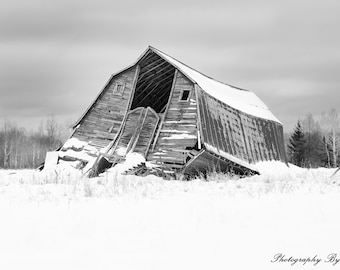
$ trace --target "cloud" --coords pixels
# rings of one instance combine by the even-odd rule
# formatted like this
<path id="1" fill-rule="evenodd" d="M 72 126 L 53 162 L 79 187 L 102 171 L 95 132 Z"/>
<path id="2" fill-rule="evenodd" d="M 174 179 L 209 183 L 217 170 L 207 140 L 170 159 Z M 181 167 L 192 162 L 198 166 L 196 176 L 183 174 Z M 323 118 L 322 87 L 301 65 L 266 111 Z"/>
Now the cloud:
<path id="1" fill-rule="evenodd" d="M 148 45 L 152 45 L 210 76 L 222 81 L 244 88 L 253 90 L 268 105 L 287 127 L 293 126 L 297 117 L 304 112 L 322 111 L 330 106 L 337 106 L 335 101 L 339 99 L 338 91 L 340 84 L 338 69 L 340 63 L 339 46 L 340 3 L 336 1 L 291 1 L 199 1 L 194 3 L 176 0 L 169 2 L 151 0 L 141 1 L 116 1 L 102 0 L 96 1 L 82 0 L 68 1 L 64 0 L 54 1 L 31 0 L 21 1 L 20 5 L 14 1 L 5 1 L 0 11 L 0 117 L 6 115 L 23 119 L 28 122 L 51 113 L 64 119 L 80 116 L 106 82 L 110 75 L 133 63 Z"/>

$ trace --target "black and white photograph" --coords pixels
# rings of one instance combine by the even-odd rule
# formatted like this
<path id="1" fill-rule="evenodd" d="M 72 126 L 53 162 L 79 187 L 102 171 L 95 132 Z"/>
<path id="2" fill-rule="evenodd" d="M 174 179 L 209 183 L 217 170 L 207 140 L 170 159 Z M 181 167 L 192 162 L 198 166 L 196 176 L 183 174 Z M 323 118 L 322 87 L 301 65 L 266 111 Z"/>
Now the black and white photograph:
<path id="1" fill-rule="evenodd" d="M 0 270 L 173 270 L 322 269 L 340 269 L 340 74 L 340 2 L 333 0 L 316 1 L 312 0 L 283 1 L 269 0 L 158 1 L 58 0 L 0 0 Z"/>

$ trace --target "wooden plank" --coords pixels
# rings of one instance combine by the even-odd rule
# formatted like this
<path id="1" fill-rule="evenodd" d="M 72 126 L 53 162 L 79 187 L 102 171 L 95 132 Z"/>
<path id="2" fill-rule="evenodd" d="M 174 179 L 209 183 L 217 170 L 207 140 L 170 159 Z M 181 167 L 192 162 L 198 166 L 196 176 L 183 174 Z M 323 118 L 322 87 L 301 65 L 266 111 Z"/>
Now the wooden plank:
<path id="1" fill-rule="evenodd" d="M 74 126 L 78 126 L 76 125 L 81 124 L 82 121 L 87 115 L 90 111 L 92 107 L 96 104 L 97 101 L 103 94 L 108 88 L 112 81 L 118 77 L 121 76 L 121 73 L 127 73 L 132 70 L 134 66 L 131 66 L 117 73 L 112 75 L 104 86 L 87 109 L 85 111 L 81 117 L 76 122 L 74 125 Z"/>
<path id="2" fill-rule="evenodd" d="M 133 127 L 135 130 L 133 134 L 127 147 L 127 153 L 131 151 L 132 153 L 137 142 L 138 138 L 140 134 L 141 128 L 142 128 L 147 116 L 146 109 L 142 108 L 141 107 L 139 118 L 138 116 L 137 125 L 134 127 Z"/>
<path id="3" fill-rule="evenodd" d="M 205 127 L 207 132 L 207 136 L 205 140 L 208 143 L 214 146 L 215 148 L 216 144 L 214 141 L 212 133 L 214 132 L 211 129 L 209 113 L 207 109 L 207 106 L 203 94 L 200 98 L 200 102 L 202 115 L 204 117 L 202 117 L 205 121 Z"/>
<path id="4" fill-rule="evenodd" d="M 110 101 L 112 106 L 116 98 L 112 93 L 110 87 L 116 83 L 117 81 L 124 80 L 126 81 L 126 86 L 125 93 L 127 93 L 131 90 L 129 86 L 132 85 L 128 82 L 133 80 L 133 76 L 137 71 L 139 67 L 135 67 L 127 71 L 119 76 L 112 78 L 93 105 L 84 118 L 82 124 L 82 133 L 88 133 L 88 137 L 92 138 L 96 136 L 95 134 L 99 135 L 102 140 L 105 136 L 104 133 L 106 132 L 106 139 L 112 139 L 112 133 L 108 133 L 108 128 L 112 127 L 112 121 L 121 121 L 123 116 L 116 117 L 121 113 L 118 111 L 114 111 L 127 105 L 127 100 L 122 100 L 112 109 L 113 111 L 111 115 L 109 112 L 110 108 L 109 107 Z M 95 130 L 95 132 L 92 131 Z"/>
<path id="5" fill-rule="evenodd" d="M 228 118 L 226 114 L 222 114 L 220 118 L 220 122 L 218 123 L 221 131 L 221 135 L 222 135 L 225 147 L 224 146 L 225 150 L 224 151 L 231 154 L 234 154 L 232 146 L 230 141 L 230 137 L 228 133 L 228 123 L 227 118 Z"/>
<path id="6" fill-rule="evenodd" d="M 174 87 L 176 83 L 177 74 L 178 72 L 176 68 L 174 75 L 174 77 L 172 85 L 170 92 L 169 98 L 167 103 L 165 113 L 164 111 L 163 119 L 162 119 L 159 127 L 159 131 L 162 129 L 162 126 L 165 118 L 167 114 L 172 97 L 174 91 Z M 156 144 L 157 144 L 159 133 L 157 132 L 152 149 L 154 149 Z"/>
<path id="7" fill-rule="evenodd" d="M 133 81 L 133 85 L 131 93 L 130 92 L 129 102 L 126 108 L 125 114 L 123 120 L 121 124 L 118 132 L 117 132 L 115 137 L 110 144 L 106 153 L 111 152 L 113 153 L 115 151 L 118 144 L 119 143 L 116 143 L 119 138 L 120 135 L 121 137 L 122 131 L 126 123 L 126 120 L 128 116 L 128 111 L 129 111 L 131 107 L 132 101 L 135 91 L 139 74 L 140 70 L 140 66 L 138 64 L 137 66 L 134 79 Z M 112 148 L 114 149 L 111 149 Z"/>
<path id="8" fill-rule="evenodd" d="M 163 65 L 168 64 L 164 59 L 160 58 L 159 59 L 144 67 L 143 66 L 143 73 L 141 74 L 140 79 L 142 81 L 146 74 L 147 74 L 158 68 Z M 151 66 L 155 65 L 153 66 L 155 67 L 149 68 L 150 64 Z M 144 71 L 145 68 L 146 71 Z"/>
<path id="9" fill-rule="evenodd" d="M 145 81 L 142 82 L 142 80 L 138 85 L 138 89 L 145 89 L 146 82 L 151 82 L 153 83 L 157 81 L 158 82 L 162 82 L 166 80 L 173 75 L 174 71 L 174 69 L 171 65 L 167 65 L 164 69 L 168 69 L 167 70 L 163 72 L 165 73 L 157 74 L 158 73 L 150 74 L 146 79 L 145 77 Z"/>
<path id="10" fill-rule="evenodd" d="M 245 130 L 243 124 L 242 118 L 242 114 L 240 112 L 239 117 L 240 125 L 241 129 L 242 139 L 245 150 L 247 154 L 247 160 L 250 164 L 254 158 L 253 158 L 251 153 L 249 149 L 247 137 L 245 133 Z"/>
<path id="11" fill-rule="evenodd" d="M 175 124 L 180 125 L 195 125 L 195 122 L 191 120 L 187 120 L 183 119 L 182 120 L 174 121 L 175 120 L 170 120 L 164 121 L 164 125 L 177 125 Z"/>
<path id="12" fill-rule="evenodd" d="M 145 157 L 147 157 L 148 152 L 150 148 L 152 140 L 153 137 L 154 139 L 154 135 L 156 131 L 158 124 L 160 120 L 160 118 L 150 107 L 150 111 L 151 109 L 153 114 L 154 112 L 156 119 L 157 119 L 151 134 L 150 135 L 150 139 L 144 154 Z"/>
<path id="13" fill-rule="evenodd" d="M 153 84 L 153 81 L 151 81 L 151 83 L 136 97 L 134 102 L 137 102 L 135 103 L 140 104 L 145 100 L 152 94 L 153 94 L 153 92 L 159 85 L 159 83 L 158 83 L 152 87 L 150 91 L 149 89 L 147 88 Z M 141 100 L 137 100 L 142 96 L 143 98 Z M 148 90 L 148 92 L 146 95 L 146 90 Z"/>

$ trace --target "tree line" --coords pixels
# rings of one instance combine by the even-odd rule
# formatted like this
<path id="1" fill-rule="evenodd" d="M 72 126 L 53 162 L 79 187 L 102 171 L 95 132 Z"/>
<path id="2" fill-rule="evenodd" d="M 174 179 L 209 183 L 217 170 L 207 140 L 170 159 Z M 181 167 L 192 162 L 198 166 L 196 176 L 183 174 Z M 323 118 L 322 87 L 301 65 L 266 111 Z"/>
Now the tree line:
<path id="1" fill-rule="evenodd" d="M 321 167 L 339 167 L 339 149 L 340 127 L 340 118 L 336 109 L 330 109 L 329 111 L 325 111 L 317 121 L 312 114 L 308 114 L 302 119 L 298 120 L 294 130 L 287 143 L 287 147 L 288 161 L 291 163 L 301 167 L 308 167 L 312 168 Z"/>
<path id="2" fill-rule="evenodd" d="M 336 167 L 340 166 L 339 148 L 340 132 L 340 118 L 336 109 L 332 109 L 322 113 L 321 117 L 315 119 L 312 114 L 308 114 L 303 118 L 298 120 L 293 132 L 286 137 L 285 143 L 288 159 L 290 163 L 303 167 Z M 41 121 L 38 131 L 29 132 L 23 128 L 18 127 L 15 122 L 4 120 L 0 126 L 0 168 L 22 169 L 23 168 L 36 168 L 45 160 L 46 152 L 58 149 L 69 135 L 68 126 L 58 123 L 52 115 Z"/>
<path id="3" fill-rule="evenodd" d="M 40 125 L 37 131 L 29 132 L 23 128 L 18 127 L 16 123 L 9 120 L 4 120 L 0 127 L 0 168 L 10 169 L 36 168 L 45 160 L 46 152 L 58 149 L 61 146 L 65 136 L 67 137 L 68 132 L 66 127 L 57 122 L 53 116 L 49 116 L 49 117 L 41 121 Z"/>

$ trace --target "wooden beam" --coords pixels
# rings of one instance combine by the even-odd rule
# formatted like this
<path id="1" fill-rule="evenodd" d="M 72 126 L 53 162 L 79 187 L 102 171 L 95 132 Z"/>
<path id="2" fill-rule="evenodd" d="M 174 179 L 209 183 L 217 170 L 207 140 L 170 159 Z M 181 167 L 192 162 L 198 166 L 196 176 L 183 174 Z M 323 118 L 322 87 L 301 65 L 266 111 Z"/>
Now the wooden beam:
<path id="1" fill-rule="evenodd" d="M 173 94 L 177 77 L 178 71 L 176 68 L 175 71 L 171 88 L 169 97 L 167 103 L 166 108 L 164 113 L 160 124 L 155 138 L 154 142 L 152 146 L 152 151 L 153 151 L 157 143 L 159 135 L 163 125 L 164 121 L 165 118 L 171 101 Z"/>
<path id="2" fill-rule="evenodd" d="M 139 81 L 142 82 L 145 80 L 146 80 L 151 77 L 156 73 L 156 69 L 161 66 L 165 64 L 167 65 L 165 66 L 167 66 L 171 65 L 169 64 L 168 63 L 164 61 L 164 62 L 162 61 L 161 63 L 149 69 L 146 67 L 145 66 L 139 78 Z M 154 65 L 151 65 L 155 63 L 153 63 L 149 65 L 152 66 Z M 151 71 L 151 75 L 150 73 Z M 152 72 L 153 71 L 155 72 Z"/>
<path id="3" fill-rule="evenodd" d="M 151 80 L 152 81 L 148 81 L 148 83 L 145 87 L 141 88 L 138 88 L 137 91 L 135 99 L 138 99 L 139 96 L 145 92 L 143 91 L 145 91 L 150 87 L 151 87 L 154 82 Z"/>
<path id="4" fill-rule="evenodd" d="M 170 64 L 167 64 L 166 66 L 159 70 L 154 73 L 148 75 L 148 76 L 139 79 L 141 84 L 145 82 L 145 81 L 150 79 L 155 80 L 156 80 L 166 74 L 170 72 L 172 73 L 174 69 Z"/>
<path id="5" fill-rule="evenodd" d="M 157 94 L 160 95 L 158 99 L 159 100 L 164 102 L 164 100 L 161 99 L 168 94 L 170 94 L 171 89 L 170 87 L 169 91 L 165 91 L 167 87 L 173 83 L 170 81 L 169 81 L 165 83 L 165 85 L 164 83 L 162 88 L 161 86 L 158 90 Z M 166 103 L 168 101 L 166 100 L 165 100 Z"/>
<path id="6" fill-rule="evenodd" d="M 148 89 L 152 86 L 152 90 L 153 89 L 156 87 L 152 84 L 154 84 L 154 81 L 150 81 L 148 85 L 144 88 L 140 88 L 138 89 L 138 93 L 136 95 L 134 99 L 135 103 L 140 103 L 139 99 L 146 95 L 148 93 L 146 93 Z M 155 85 L 158 86 L 158 84 Z"/>
<path id="7" fill-rule="evenodd" d="M 202 124 L 201 115 L 199 104 L 199 99 L 198 95 L 199 95 L 198 91 L 199 91 L 197 84 L 195 84 L 194 87 L 196 102 L 197 118 L 198 136 L 198 146 L 200 150 L 201 148 L 201 144 L 204 144 L 204 139 L 202 129 Z"/>
<path id="8" fill-rule="evenodd" d="M 145 85 L 146 85 L 150 82 L 148 80 L 144 80 L 142 83 L 139 79 L 138 81 L 137 85 L 137 89 L 140 89 L 145 87 Z"/>
<path id="9" fill-rule="evenodd" d="M 130 110 L 132 103 L 133 98 L 136 88 L 138 77 L 140 71 L 140 67 L 138 64 L 137 67 L 134 80 L 133 83 L 132 91 L 131 91 L 129 99 L 129 103 L 126 109 L 125 113 L 124 118 L 118 131 L 115 137 L 109 145 L 105 153 L 107 153 L 110 151 L 113 153 L 118 144 L 118 142 L 116 145 L 116 141 L 120 141 L 119 140 L 122 134 L 122 130 L 123 130 L 126 124 L 126 120 L 128 116 L 128 111 Z M 111 149 L 114 145 L 114 147 L 111 151 Z"/>
<path id="10" fill-rule="evenodd" d="M 206 126 L 205 128 L 207 133 L 207 137 L 205 140 L 205 141 L 210 143 L 211 144 L 215 147 L 217 146 L 217 144 L 214 139 L 213 134 L 213 132 L 210 124 L 209 117 L 209 113 L 206 107 L 207 107 L 205 101 L 204 96 L 203 98 L 201 94 L 200 97 L 200 101 L 202 108 L 202 115 L 204 119 L 204 122 Z"/>
<path id="11" fill-rule="evenodd" d="M 140 133 L 146 119 L 147 115 L 147 111 L 146 109 L 142 109 L 138 119 L 137 126 L 133 135 L 130 140 L 128 146 L 127 144 L 127 148 L 126 153 L 133 152 L 134 149 L 138 140 L 139 136 Z M 142 116 L 143 118 L 143 120 L 141 123 Z M 143 116 L 143 114 L 145 114 L 144 117 Z"/>
<path id="12" fill-rule="evenodd" d="M 144 96 L 141 100 L 136 103 L 139 104 L 140 104 L 153 93 L 153 90 L 157 88 L 159 85 L 160 84 L 157 84 L 149 91 L 150 92 L 145 95 Z M 140 95 L 145 93 L 143 92 L 147 90 L 148 89 L 144 89 L 144 91 L 138 96 L 142 96 Z"/>
<path id="13" fill-rule="evenodd" d="M 160 79 L 161 79 L 159 82 L 160 83 L 168 79 L 173 76 L 174 71 L 170 70 L 168 71 L 163 74 L 162 75 L 162 76 L 156 77 L 155 80 Z M 165 75 L 167 76 L 162 79 L 160 78 L 163 76 L 165 76 Z"/>
<path id="14" fill-rule="evenodd" d="M 139 60 L 140 63 L 144 62 L 148 62 L 146 61 L 150 60 L 150 58 L 154 57 L 154 53 L 151 51 L 148 52 L 148 53 L 143 56 L 144 57 Z"/>
<path id="15" fill-rule="evenodd" d="M 169 63 L 167 66 L 162 68 L 162 69 L 157 70 L 156 72 L 157 76 L 158 74 L 162 74 L 162 75 L 167 73 L 169 72 L 173 72 L 173 68 L 174 69 Z M 165 70 L 168 69 L 169 71 L 164 72 L 164 70 Z"/>
<path id="16" fill-rule="evenodd" d="M 238 114 L 239 119 L 241 128 L 242 136 L 243 134 L 242 138 L 244 143 L 245 151 L 247 154 L 248 158 L 248 162 L 251 163 L 254 158 L 252 157 L 252 153 L 251 148 L 250 150 L 248 146 L 251 146 L 248 143 L 247 135 L 246 135 L 244 127 L 242 118 L 240 114 Z"/>
<path id="17" fill-rule="evenodd" d="M 147 66 L 143 67 L 144 68 L 148 70 L 142 72 L 144 73 L 140 76 L 140 79 L 144 79 L 142 78 L 146 76 L 145 75 L 151 72 L 156 69 L 165 64 L 166 64 L 170 65 L 165 61 L 166 60 L 161 59 L 157 60 L 158 61 L 152 63 Z M 154 66 L 151 68 L 146 68 L 149 66 Z"/>
<path id="18" fill-rule="evenodd" d="M 147 115 L 149 111 L 152 113 L 153 113 L 157 120 L 151 135 L 150 134 L 150 139 L 147 146 L 146 150 L 144 154 L 145 158 L 146 158 L 150 148 L 152 142 L 152 138 L 154 138 L 155 133 L 159 123 L 160 119 L 159 115 L 150 107 L 148 107 L 147 110 Z"/>
<path id="19" fill-rule="evenodd" d="M 157 81 L 158 78 L 156 77 L 152 79 L 152 82 L 157 82 L 159 84 L 173 76 L 173 73 L 168 74 L 170 75 L 166 75 L 168 76 L 159 81 Z M 150 86 L 150 84 L 142 90 L 137 92 L 142 93 L 141 91 L 145 91 L 147 88 L 148 87 Z M 140 93 L 138 97 L 141 95 Z M 166 72 L 165 74 L 167 74 Z"/>
<path id="20" fill-rule="evenodd" d="M 166 98 L 164 101 L 164 97 L 167 95 L 171 95 L 170 94 L 168 91 L 164 91 L 167 87 L 170 83 L 171 85 L 171 81 L 170 81 L 166 83 L 164 87 L 160 90 L 159 89 L 159 93 L 163 91 L 165 92 L 158 97 L 158 101 L 154 104 L 154 107 L 158 107 L 161 103 L 162 106 L 165 106 L 162 104 L 165 104 L 166 106 L 167 100 Z"/>
<path id="21" fill-rule="evenodd" d="M 138 88 L 137 93 L 138 91 L 137 97 L 136 95 L 135 100 L 139 100 L 140 97 L 144 95 L 145 95 L 145 91 L 153 84 L 156 80 L 152 80 L 144 89 Z M 169 75 L 165 78 L 158 82 L 156 82 L 157 84 L 157 86 L 161 83 L 167 79 L 168 79 L 173 76 L 172 75 L 171 73 L 170 75 Z M 155 88 L 154 86 L 152 90 L 156 89 Z M 141 101 L 137 102 L 140 103 L 140 102 Z"/>

